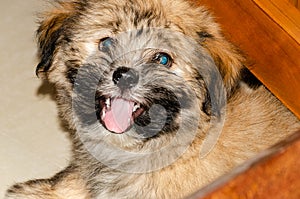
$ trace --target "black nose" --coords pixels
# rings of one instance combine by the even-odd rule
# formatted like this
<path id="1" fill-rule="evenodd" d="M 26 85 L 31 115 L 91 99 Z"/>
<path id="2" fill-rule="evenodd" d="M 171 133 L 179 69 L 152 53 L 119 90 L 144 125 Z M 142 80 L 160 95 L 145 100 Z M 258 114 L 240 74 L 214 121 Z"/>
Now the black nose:
<path id="1" fill-rule="evenodd" d="M 139 80 L 139 76 L 137 72 L 135 70 L 127 68 L 128 67 L 119 67 L 113 74 L 113 81 L 119 88 L 123 90 L 132 88 L 132 87 L 136 86 Z"/>

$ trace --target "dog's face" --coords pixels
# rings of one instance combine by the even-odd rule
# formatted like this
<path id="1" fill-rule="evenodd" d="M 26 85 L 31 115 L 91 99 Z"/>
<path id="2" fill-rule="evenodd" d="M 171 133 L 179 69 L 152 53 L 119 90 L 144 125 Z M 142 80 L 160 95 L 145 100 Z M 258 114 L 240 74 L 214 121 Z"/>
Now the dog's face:
<path id="1" fill-rule="evenodd" d="M 94 151 L 97 146 L 104 141 L 130 151 L 148 151 L 161 149 L 170 143 L 174 142 L 171 149 L 185 147 L 193 140 L 194 136 L 202 137 L 213 117 L 218 117 L 224 104 L 223 81 L 226 92 L 230 92 L 234 86 L 239 74 L 241 59 L 230 44 L 226 42 L 220 34 L 217 26 L 212 20 L 211 16 L 202 8 L 197 8 L 183 1 L 157 0 L 146 2 L 140 0 L 128 1 L 105 0 L 101 1 L 94 0 L 84 1 L 74 0 L 62 3 L 54 10 L 46 14 L 38 31 L 40 50 L 40 63 L 37 69 L 37 73 L 55 84 L 59 95 L 58 100 L 60 111 L 71 127 L 76 129 L 83 142 Z"/>

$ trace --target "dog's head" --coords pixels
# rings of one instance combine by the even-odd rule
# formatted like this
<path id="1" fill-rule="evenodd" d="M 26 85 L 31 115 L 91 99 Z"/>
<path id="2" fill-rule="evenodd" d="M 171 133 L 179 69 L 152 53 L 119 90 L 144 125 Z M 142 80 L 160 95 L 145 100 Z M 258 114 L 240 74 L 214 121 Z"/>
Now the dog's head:
<path id="1" fill-rule="evenodd" d="M 58 3 L 55 9 L 45 14 L 38 31 L 40 63 L 37 68 L 37 74 L 44 77 L 56 85 L 59 97 L 58 102 L 61 114 L 69 123 L 72 128 L 77 128 L 84 140 L 94 146 L 106 139 L 115 144 L 131 150 L 151 150 L 160 148 L 166 145 L 166 140 L 176 140 L 177 147 L 179 143 L 189 143 L 192 138 L 205 131 L 208 127 L 212 117 L 218 117 L 224 104 L 224 96 L 230 93 L 235 86 L 242 66 L 242 59 L 235 49 L 222 36 L 216 23 L 205 9 L 181 0 L 155 0 L 146 2 L 141 0 L 124 1 L 112 0 L 71 0 Z"/>

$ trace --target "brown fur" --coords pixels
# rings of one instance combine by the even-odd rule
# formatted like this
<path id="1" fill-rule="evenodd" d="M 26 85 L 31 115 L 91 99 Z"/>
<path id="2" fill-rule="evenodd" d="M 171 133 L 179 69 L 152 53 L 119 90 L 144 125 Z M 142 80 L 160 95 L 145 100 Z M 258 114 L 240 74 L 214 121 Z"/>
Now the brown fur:
<path id="1" fill-rule="evenodd" d="M 37 68 L 37 74 L 54 84 L 58 94 L 57 101 L 60 114 L 69 126 L 71 140 L 73 144 L 73 157 L 69 167 L 52 178 L 45 180 L 37 180 L 15 185 L 7 191 L 6 199 L 52 199 L 57 198 L 68 199 L 121 198 L 181 198 L 191 194 L 257 153 L 284 139 L 300 128 L 299 120 L 291 113 L 264 87 L 256 80 L 249 83 L 251 74 L 244 68 L 245 60 L 236 48 L 224 38 L 210 13 L 204 7 L 196 7 L 185 0 L 153 0 L 149 1 L 135 0 L 126 1 L 112 0 L 72 0 L 62 2 L 58 1 L 56 7 L 44 15 L 37 33 L 38 38 L 40 63 Z M 77 122 L 82 120 L 76 112 L 76 102 L 82 93 L 76 93 L 76 86 L 85 83 L 94 76 L 103 78 L 96 92 L 136 99 L 146 104 L 148 99 L 156 99 L 160 102 L 168 100 L 173 104 L 171 93 L 179 94 L 183 93 L 181 104 L 180 116 L 173 116 L 168 127 L 160 135 L 144 139 L 131 136 L 136 134 L 134 129 L 120 135 L 108 132 L 99 122 L 83 127 Z M 174 61 L 171 67 L 167 69 L 156 63 L 149 63 L 154 66 L 147 69 L 150 75 L 144 74 L 147 68 L 137 69 L 144 78 L 140 80 L 134 91 L 129 94 L 120 93 L 111 81 L 111 76 L 118 64 L 125 65 L 137 56 L 145 50 L 141 44 L 148 39 L 153 46 L 159 45 L 158 50 L 165 47 L 172 56 Z M 108 70 L 102 65 L 98 45 L 102 38 L 114 36 L 125 42 L 131 41 L 125 47 L 133 51 L 122 51 L 124 55 L 117 57 Z M 123 151 L 137 154 L 158 151 L 158 155 L 137 157 L 123 156 L 102 146 L 116 146 Z M 156 34 L 160 34 L 160 29 L 165 29 L 168 33 L 156 38 Z M 221 76 L 213 76 L 215 63 Z M 79 71 L 91 78 L 81 80 Z M 215 104 L 208 99 L 207 92 L 212 92 L 210 97 L 216 100 Z M 144 56 L 141 63 L 148 59 L 152 51 Z M 212 145 L 210 149 L 202 154 L 204 147 Z M 165 88 L 154 93 L 150 89 Z M 197 132 L 191 136 L 194 124 Z M 222 100 L 224 93 L 227 97 L 226 103 Z M 162 150 L 164 146 L 172 147 L 166 151 Z M 135 38 L 140 38 L 141 42 L 135 43 Z M 134 30 L 150 30 L 139 33 Z M 85 106 L 83 100 L 77 106 Z M 132 35 L 123 34 L 132 30 Z M 177 123 L 181 128 L 177 132 Z M 173 110 L 171 105 L 164 105 Z M 85 69 L 85 65 L 93 66 Z M 193 56 L 194 51 L 199 56 Z M 193 120 L 199 123 L 191 124 Z M 154 30 L 147 28 L 159 28 Z M 159 42 L 164 38 L 164 42 Z"/>

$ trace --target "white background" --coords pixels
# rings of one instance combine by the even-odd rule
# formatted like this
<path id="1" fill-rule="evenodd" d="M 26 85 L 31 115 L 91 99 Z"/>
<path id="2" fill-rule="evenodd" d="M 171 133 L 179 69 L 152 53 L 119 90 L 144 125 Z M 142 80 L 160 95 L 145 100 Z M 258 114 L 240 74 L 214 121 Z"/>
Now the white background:
<path id="1" fill-rule="evenodd" d="M 47 89 L 41 88 L 42 82 L 35 75 L 35 67 L 37 63 L 36 56 L 35 30 L 37 29 L 37 12 L 46 8 L 46 1 L 40 0 L 1 0 L 0 3 L 0 198 L 2 198 L 6 189 L 13 183 L 35 178 L 42 178 L 51 176 L 66 166 L 69 155 L 69 145 L 66 134 L 60 126 L 57 115 L 56 107 L 54 102 L 49 94 L 43 94 Z"/>

